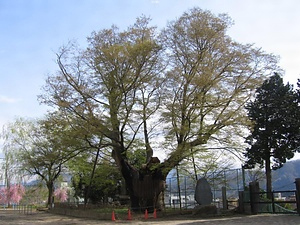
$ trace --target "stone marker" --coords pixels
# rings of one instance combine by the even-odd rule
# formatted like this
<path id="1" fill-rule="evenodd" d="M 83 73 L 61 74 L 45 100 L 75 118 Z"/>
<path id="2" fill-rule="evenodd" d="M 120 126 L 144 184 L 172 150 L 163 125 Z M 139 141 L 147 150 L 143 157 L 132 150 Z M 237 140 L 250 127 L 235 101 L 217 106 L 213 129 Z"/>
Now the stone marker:
<path id="1" fill-rule="evenodd" d="M 212 202 L 212 193 L 211 188 L 206 178 L 202 178 L 197 181 L 197 183 L 195 193 L 195 199 L 199 205 L 210 205 Z"/>

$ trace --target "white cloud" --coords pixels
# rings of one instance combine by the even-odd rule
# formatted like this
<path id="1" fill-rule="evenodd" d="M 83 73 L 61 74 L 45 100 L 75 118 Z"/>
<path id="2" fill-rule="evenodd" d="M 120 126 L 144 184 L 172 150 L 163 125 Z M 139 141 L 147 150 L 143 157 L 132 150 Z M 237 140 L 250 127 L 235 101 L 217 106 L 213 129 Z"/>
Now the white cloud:
<path id="1" fill-rule="evenodd" d="M 0 95 L 0 103 L 14 103 L 19 101 L 19 99 L 12 98 L 2 95 Z"/>

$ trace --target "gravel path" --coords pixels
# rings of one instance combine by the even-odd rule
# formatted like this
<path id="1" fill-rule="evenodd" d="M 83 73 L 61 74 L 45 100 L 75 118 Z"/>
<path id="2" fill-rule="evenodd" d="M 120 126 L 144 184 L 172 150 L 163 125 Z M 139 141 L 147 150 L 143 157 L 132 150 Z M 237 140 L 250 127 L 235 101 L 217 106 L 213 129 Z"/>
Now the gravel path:
<path id="1" fill-rule="evenodd" d="M 26 215 L 22 214 L 17 211 L 9 210 L 0 210 L 0 224 L 3 225 L 69 225 L 93 225 L 130 224 L 135 224 L 139 225 L 146 224 L 157 225 L 161 224 L 166 225 L 232 225 L 243 225 L 247 224 L 252 225 L 300 225 L 300 215 L 278 215 L 270 214 L 247 216 L 238 216 L 222 218 L 203 219 L 199 219 L 191 218 L 193 219 L 182 218 L 170 220 L 171 219 L 162 219 L 136 220 L 128 221 L 124 220 L 110 221 L 103 221 L 80 218 L 68 217 L 66 216 L 56 215 L 46 212 L 33 212 L 32 214 Z"/>

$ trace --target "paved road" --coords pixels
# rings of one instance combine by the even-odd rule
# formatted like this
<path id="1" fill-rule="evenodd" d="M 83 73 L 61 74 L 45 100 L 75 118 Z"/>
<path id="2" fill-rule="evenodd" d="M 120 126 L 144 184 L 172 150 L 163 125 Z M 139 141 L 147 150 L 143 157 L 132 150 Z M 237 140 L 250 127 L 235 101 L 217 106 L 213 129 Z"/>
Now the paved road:
<path id="1" fill-rule="evenodd" d="M 121 224 L 146 225 L 144 224 L 159 225 L 161 224 L 166 225 L 233 225 L 243 225 L 247 224 L 252 225 L 300 225 L 300 216 L 296 215 L 276 215 L 268 214 L 264 215 L 246 216 L 238 216 L 226 218 L 202 219 L 186 219 L 188 218 L 182 219 L 173 220 L 157 219 L 141 220 L 123 221 L 118 220 L 116 221 L 103 221 L 86 219 L 55 215 L 45 212 L 37 212 L 30 215 L 26 215 L 16 212 L 18 211 L 3 210 L 0 213 L 0 224 L 3 225 L 71 225 L 104 225 Z"/>

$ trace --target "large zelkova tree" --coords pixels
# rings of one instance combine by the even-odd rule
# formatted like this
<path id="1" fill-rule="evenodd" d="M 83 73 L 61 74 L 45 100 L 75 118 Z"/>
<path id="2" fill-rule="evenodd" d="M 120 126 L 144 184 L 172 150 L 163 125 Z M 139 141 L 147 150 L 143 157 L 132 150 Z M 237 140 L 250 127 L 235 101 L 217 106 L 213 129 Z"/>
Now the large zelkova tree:
<path id="1" fill-rule="evenodd" d="M 131 200 L 135 208 L 140 205 L 140 192 L 146 189 L 141 186 L 138 191 L 133 189 L 141 182 L 139 171 L 128 163 L 128 153 L 140 138 L 144 137 L 144 145 L 146 150 L 145 159 L 145 164 L 150 163 L 153 153 L 149 140 L 149 134 L 147 122 L 155 112 L 160 104 L 159 89 L 162 83 L 161 78 L 164 67 L 162 55 L 162 46 L 158 43 L 154 27 L 148 27 L 148 19 L 140 18 L 133 26 L 122 32 L 115 27 L 95 33 L 89 39 L 90 45 L 88 49 L 71 58 L 68 51 L 74 54 L 74 49 L 63 48 L 58 55 L 59 75 L 48 78 L 46 89 L 47 94 L 42 97 L 45 102 L 51 105 L 58 106 L 61 110 L 66 112 L 66 118 L 70 113 L 76 116 L 90 129 L 85 129 L 87 136 L 92 132 L 104 138 L 103 145 L 110 145 L 113 157 L 126 181 L 127 188 L 131 196 Z M 146 197 L 150 198 L 153 206 L 154 190 Z M 162 183 L 155 192 L 159 194 L 163 188 Z M 148 170 L 146 165 L 143 170 Z"/>
<path id="2" fill-rule="evenodd" d="M 257 164 L 265 168 L 266 182 L 266 188 L 269 198 L 271 197 L 272 185 L 272 178 L 271 173 L 272 169 L 278 169 L 289 159 L 293 158 L 295 153 L 300 144 L 300 108 L 296 93 L 293 89 L 293 86 L 289 84 L 285 84 L 279 74 L 276 73 L 265 81 L 256 91 L 255 99 L 246 104 L 246 108 L 248 111 L 248 115 L 253 124 L 253 128 L 251 134 L 247 137 L 246 142 L 251 146 L 247 148 L 245 155 L 247 159 L 246 164 L 249 167 L 253 167 Z"/>
<path id="3" fill-rule="evenodd" d="M 28 176 L 37 176 L 46 184 L 48 191 L 48 197 L 47 206 L 52 208 L 54 187 L 55 182 L 63 171 L 66 162 L 81 152 L 86 150 L 86 146 L 80 140 L 76 140 L 73 135 L 71 139 L 66 136 L 70 133 L 66 131 L 70 130 L 68 124 L 66 127 L 66 123 L 58 123 L 57 114 L 50 115 L 43 120 L 33 120 L 19 119 L 7 126 L 4 132 L 6 138 L 4 143 L 10 143 L 10 150 L 14 150 L 13 156 L 15 160 L 14 164 L 18 166 L 18 170 L 23 172 L 21 173 Z"/>
<path id="4" fill-rule="evenodd" d="M 144 17 L 138 18 L 135 24 L 122 31 L 115 26 L 95 32 L 88 39 L 89 47 L 82 51 L 73 45 L 65 46 L 57 53 L 58 73 L 48 77 L 44 90 L 44 94 L 40 96 L 41 101 L 65 113 L 65 120 L 71 114 L 85 129 L 86 134 L 102 137 L 104 146 L 110 147 L 112 156 L 126 182 L 126 186 L 131 199 L 131 207 L 135 209 L 159 207 L 159 197 L 164 187 L 164 181 L 168 173 L 185 158 L 191 154 L 191 147 L 195 153 L 212 140 L 220 146 L 224 142 L 229 143 L 237 129 L 247 123 L 244 106 L 255 90 L 272 71 L 277 69 L 275 57 L 249 45 L 242 45 L 232 40 L 225 32 L 233 22 L 225 15 L 216 16 L 207 11 L 195 7 L 168 25 L 160 34 L 155 27 L 150 26 L 150 20 Z M 130 163 L 129 156 L 134 154 L 135 150 L 144 152 L 144 163 L 139 166 Z M 155 150 L 167 152 L 167 157 L 162 163 L 154 155 Z"/>

